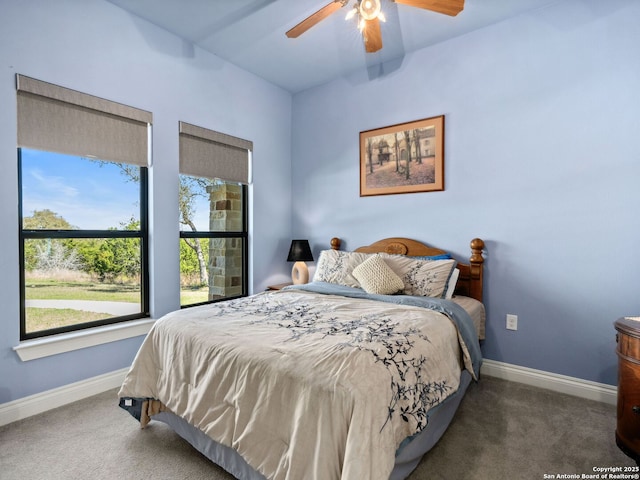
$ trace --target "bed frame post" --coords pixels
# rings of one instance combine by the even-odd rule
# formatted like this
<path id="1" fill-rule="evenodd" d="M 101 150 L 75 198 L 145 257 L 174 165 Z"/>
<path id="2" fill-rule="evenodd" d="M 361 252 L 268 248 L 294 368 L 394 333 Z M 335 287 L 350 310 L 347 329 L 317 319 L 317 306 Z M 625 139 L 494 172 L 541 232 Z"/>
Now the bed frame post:
<path id="1" fill-rule="evenodd" d="M 469 296 L 482 301 L 483 283 L 483 268 L 484 258 L 482 254 L 485 245 L 483 240 L 475 237 L 470 243 L 472 253 L 470 259 L 470 267 L 469 271 L 470 275 Z"/>
<path id="2" fill-rule="evenodd" d="M 330 243 L 333 250 L 340 250 L 341 242 L 341 241 L 339 238 L 335 237 L 331 239 Z"/>

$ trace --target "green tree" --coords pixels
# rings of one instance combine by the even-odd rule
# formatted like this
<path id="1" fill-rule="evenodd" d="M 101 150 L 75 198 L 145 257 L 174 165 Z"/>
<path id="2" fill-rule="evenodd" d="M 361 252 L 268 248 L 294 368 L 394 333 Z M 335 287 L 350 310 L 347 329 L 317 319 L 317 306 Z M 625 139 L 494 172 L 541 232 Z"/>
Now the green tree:
<path id="1" fill-rule="evenodd" d="M 100 241 L 91 264 L 92 273 L 96 273 L 101 281 L 113 281 L 122 276 L 127 279 L 140 276 L 141 262 L 140 240 L 136 238 L 107 238 Z M 121 227 L 126 230 L 139 230 L 140 226 L 140 221 L 132 218 L 128 224 L 121 224 Z"/>
<path id="2" fill-rule="evenodd" d="M 34 211 L 32 216 L 23 218 L 23 229 L 34 230 L 77 230 L 77 227 L 73 226 L 62 217 L 48 209 L 38 210 Z"/>
<path id="3" fill-rule="evenodd" d="M 198 284 L 202 285 L 203 283 L 200 275 L 201 271 L 200 263 L 196 251 L 193 246 L 187 243 L 186 240 L 196 241 L 200 243 L 200 250 L 203 252 L 208 252 L 209 244 L 209 238 L 202 238 L 200 239 L 181 239 L 180 244 L 180 273 L 182 278 L 197 277 L 198 279 Z M 205 255 L 205 262 L 207 260 Z"/>
<path id="4" fill-rule="evenodd" d="M 51 239 L 31 239 L 26 241 L 24 246 L 25 268 L 28 271 L 39 269 L 49 270 L 58 268 L 67 269 L 77 269 L 81 264 L 81 259 L 76 258 L 74 251 L 73 242 L 70 240 L 61 240 L 53 242 Z M 71 224 L 58 214 L 48 209 L 35 210 L 32 215 L 23 218 L 23 229 L 28 230 L 76 230 L 77 228 Z"/>
<path id="5" fill-rule="evenodd" d="M 80 239 L 82 240 L 73 239 L 69 241 L 72 242 L 74 248 L 78 255 L 81 267 L 81 270 L 89 274 L 93 274 L 97 275 L 97 272 L 94 267 L 97 255 L 99 255 L 101 243 L 104 241 L 100 239 Z"/>
<path id="6" fill-rule="evenodd" d="M 208 199 L 207 187 L 211 186 L 213 182 L 209 179 L 180 175 L 179 194 L 179 209 L 180 215 L 179 220 L 181 224 L 187 226 L 193 231 L 197 231 L 197 227 L 193 221 L 195 200 L 200 196 Z M 200 277 L 200 283 L 204 285 L 208 284 L 208 279 L 207 264 L 201 242 L 196 239 L 191 239 L 183 238 L 184 243 L 192 249 L 197 259 Z"/>

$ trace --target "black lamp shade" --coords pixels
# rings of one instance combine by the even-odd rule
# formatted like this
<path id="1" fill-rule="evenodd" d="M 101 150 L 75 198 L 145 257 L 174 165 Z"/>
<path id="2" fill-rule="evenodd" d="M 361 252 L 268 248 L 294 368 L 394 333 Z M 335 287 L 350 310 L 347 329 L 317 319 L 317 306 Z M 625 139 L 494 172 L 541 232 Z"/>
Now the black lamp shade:
<path id="1" fill-rule="evenodd" d="M 292 261 L 296 262 L 301 261 L 303 262 L 308 261 L 313 261 L 313 257 L 308 240 L 292 240 L 292 241 L 288 256 L 287 261 Z"/>

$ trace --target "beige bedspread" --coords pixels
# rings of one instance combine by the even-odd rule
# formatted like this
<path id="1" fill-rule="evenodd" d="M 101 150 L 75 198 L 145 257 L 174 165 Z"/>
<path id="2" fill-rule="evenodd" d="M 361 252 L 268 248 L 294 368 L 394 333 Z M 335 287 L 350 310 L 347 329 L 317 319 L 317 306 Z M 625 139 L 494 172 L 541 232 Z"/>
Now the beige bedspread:
<path id="1" fill-rule="evenodd" d="M 395 451 L 403 439 L 422 430 L 428 422 L 427 411 L 458 389 L 461 366 L 469 362 L 455 326 L 445 315 L 418 307 L 389 304 L 377 301 L 292 290 L 283 290 L 216 304 L 186 309 L 166 315 L 155 324 L 140 349 L 119 393 L 120 397 L 153 398 L 218 442 L 236 449 L 252 467 L 270 479 L 306 480 L 357 479 L 388 479 L 394 464 Z"/>

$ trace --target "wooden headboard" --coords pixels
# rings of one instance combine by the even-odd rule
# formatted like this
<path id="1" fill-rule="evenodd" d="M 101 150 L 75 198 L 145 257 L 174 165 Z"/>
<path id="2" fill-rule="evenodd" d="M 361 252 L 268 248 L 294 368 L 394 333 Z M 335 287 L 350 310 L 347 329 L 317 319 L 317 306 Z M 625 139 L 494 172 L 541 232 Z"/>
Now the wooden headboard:
<path id="1" fill-rule="evenodd" d="M 455 294 L 474 298 L 483 302 L 483 268 L 484 258 L 482 253 L 485 245 L 483 240 L 476 238 L 470 242 L 471 254 L 468 263 L 456 263 L 460 273 L 456 286 Z M 447 253 L 447 251 L 429 246 L 414 240 L 397 237 L 380 240 L 370 245 L 357 248 L 355 252 L 372 253 L 385 253 L 412 256 L 432 256 Z M 342 241 L 338 238 L 331 238 L 331 248 L 339 251 Z"/>

